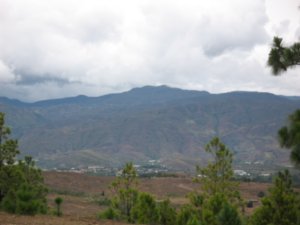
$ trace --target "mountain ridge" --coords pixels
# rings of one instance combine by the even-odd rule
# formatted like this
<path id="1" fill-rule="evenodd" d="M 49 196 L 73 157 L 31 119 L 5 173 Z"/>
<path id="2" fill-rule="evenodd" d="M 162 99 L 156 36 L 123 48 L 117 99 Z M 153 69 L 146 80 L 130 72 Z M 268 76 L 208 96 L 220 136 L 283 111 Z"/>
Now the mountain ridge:
<path id="1" fill-rule="evenodd" d="M 300 107 L 300 99 L 274 95 L 269 93 L 239 91 L 219 94 L 213 94 L 203 91 L 190 91 L 164 86 L 155 87 L 149 86 L 140 88 L 136 88 L 126 92 L 95 97 L 79 96 L 32 103 L 20 103 L 13 100 L 10 105 L 7 99 L 0 98 L 0 111 L 7 113 L 7 124 L 13 128 L 13 133 L 20 141 L 20 149 L 26 154 L 31 154 L 38 160 L 40 165 L 45 168 L 62 167 L 77 167 L 91 165 L 119 165 L 127 161 L 144 162 L 150 159 L 160 159 L 169 166 L 175 168 L 191 167 L 195 162 L 206 163 L 207 155 L 202 147 L 214 136 L 219 136 L 226 145 L 235 153 L 236 162 L 255 161 L 261 160 L 270 165 L 280 165 L 288 163 L 288 151 L 280 150 L 276 137 L 278 129 L 285 124 L 288 115 Z"/>

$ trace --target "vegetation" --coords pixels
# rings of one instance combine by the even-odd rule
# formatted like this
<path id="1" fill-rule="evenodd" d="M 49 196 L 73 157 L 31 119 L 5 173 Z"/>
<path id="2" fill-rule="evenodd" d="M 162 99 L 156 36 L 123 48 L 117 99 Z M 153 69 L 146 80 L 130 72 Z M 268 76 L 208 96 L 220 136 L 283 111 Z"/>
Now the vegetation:
<path id="1" fill-rule="evenodd" d="M 64 200 L 60 197 L 57 197 L 57 199 L 56 197 L 54 201 L 56 205 L 56 213 L 54 213 L 58 216 L 61 216 L 62 214 L 61 209 L 61 205 L 63 201 Z"/>
<path id="2" fill-rule="evenodd" d="M 211 154 L 213 160 L 204 167 L 196 166 L 197 176 L 195 180 L 201 184 L 201 192 L 198 188 L 189 195 L 190 202 L 176 210 L 171 204 L 169 200 L 159 201 L 149 194 L 138 190 L 138 174 L 132 163 L 127 163 L 111 185 L 113 196 L 110 200 L 102 193 L 105 203 L 109 207 L 98 217 L 107 219 L 120 220 L 132 223 L 158 225 L 240 225 L 245 223 L 243 212 L 243 204 L 238 188 L 239 184 L 233 179 L 233 170 L 232 166 L 233 154 L 216 136 L 205 147 L 206 152 Z M 6 211 L 12 213 L 31 215 L 48 212 L 46 198 L 47 190 L 44 185 L 41 171 L 36 167 L 32 158 L 28 156 L 17 162 L 15 158 L 19 153 L 17 141 L 9 138 L 10 130 L 4 125 L 4 113 L 0 113 L 0 178 L 1 208 Z M 262 204 L 248 220 L 249 225 L 267 225 L 271 224 L 296 225 L 300 223 L 300 202 L 299 195 L 293 191 L 291 175 L 287 171 L 279 173 L 268 193 L 259 192 L 257 196 L 262 198 Z M 284 139 L 287 147 L 297 145 L 298 134 L 293 134 L 294 124 L 287 128 L 290 138 Z M 56 216 L 62 216 L 61 206 L 63 199 L 58 196 L 54 201 L 56 205 Z M 248 202 L 248 207 L 253 207 L 253 202 Z M 296 144 L 292 144 L 294 139 Z"/>
<path id="3" fill-rule="evenodd" d="M 137 183 L 137 173 L 132 163 L 127 163 L 121 172 L 120 176 L 116 178 L 116 179 L 111 185 L 111 189 L 114 195 L 111 201 L 110 207 L 104 212 L 99 216 L 102 218 L 118 219 L 122 219 L 131 222 L 131 211 L 137 201 L 138 195 L 138 190 L 136 189 Z"/>
<path id="4" fill-rule="evenodd" d="M 269 53 L 268 64 L 272 69 L 272 73 L 275 75 L 279 75 L 283 72 L 287 71 L 287 69 L 295 66 L 300 65 L 300 43 L 298 42 L 297 42 L 292 45 L 288 47 L 282 45 L 282 43 L 283 39 L 278 37 L 274 37 L 272 47 Z"/>
<path id="5" fill-rule="evenodd" d="M 293 225 L 298 225 L 300 221 L 300 210 L 299 197 L 293 190 L 291 176 L 287 170 L 283 172 L 279 172 L 275 180 L 273 185 L 270 189 L 268 195 L 262 199 L 262 206 L 256 210 L 251 218 L 251 225 L 266 225 L 270 224 Z"/>
<path id="6" fill-rule="evenodd" d="M 151 194 L 140 192 L 136 189 L 137 177 L 136 171 L 131 163 L 126 164 L 120 175 L 112 185 L 115 195 L 112 200 L 111 206 L 99 216 L 101 218 L 125 220 L 132 223 L 152 224 L 173 225 L 195 225 L 199 224 L 210 225 L 240 225 L 242 222 L 239 208 L 241 201 L 239 193 L 237 189 L 238 185 L 233 179 L 232 160 L 233 155 L 225 145 L 216 137 L 209 142 L 206 147 L 206 151 L 212 154 L 214 161 L 210 163 L 204 168 L 196 167 L 199 174 L 197 181 L 201 183 L 202 188 L 202 192 L 195 191 L 190 194 L 190 203 L 180 208 L 178 212 L 171 206 L 169 200 L 158 202 Z"/>
<path id="7" fill-rule="evenodd" d="M 15 179 L 15 177 L 20 176 L 21 178 L 21 175 L 14 170 L 12 170 L 13 165 L 15 162 L 15 158 L 18 153 L 19 155 L 18 144 L 17 140 L 9 139 L 9 136 L 11 132 L 9 128 L 5 126 L 5 122 L 4 113 L 0 112 L 0 179 L 0 203 L 9 191 L 11 187 L 10 183 L 16 183 L 7 181 L 7 179 Z"/>
<path id="8" fill-rule="evenodd" d="M 158 221 L 158 224 L 165 225 L 174 225 L 176 220 L 176 213 L 175 208 L 171 206 L 171 204 L 169 200 L 165 200 L 157 204 Z"/>
<path id="9" fill-rule="evenodd" d="M 234 181 L 233 182 L 234 174 L 232 166 L 233 155 L 227 147 L 220 141 L 218 137 L 215 137 L 206 145 L 205 150 L 213 156 L 213 162 L 209 163 L 206 167 L 202 168 L 197 166 L 196 170 L 197 170 L 198 177 L 196 181 L 200 182 L 202 186 L 201 187 L 205 198 L 219 194 L 229 199 L 233 204 L 236 200 L 240 201 L 240 196 L 238 190 L 238 183 Z"/>
<path id="10" fill-rule="evenodd" d="M 144 224 L 155 224 L 158 220 L 158 215 L 156 203 L 154 197 L 147 193 L 139 193 L 139 195 L 137 201 L 132 210 L 131 214 L 131 218 L 132 222 Z"/>
<path id="11" fill-rule="evenodd" d="M 294 162 L 298 167 L 300 164 L 300 110 L 296 110 L 294 113 L 289 116 L 289 123 L 288 125 L 281 128 L 278 132 L 279 136 L 279 140 L 281 147 L 285 147 L 291 149 L 291 153 L 290 155 L 292 162 Z"/>
<path id="12" fill-rule="evenodd" d="M 111 188 L 114 194 L 113 198 L 109 201 L 110 205 L 108 209 L 101 213 L 100 213 L 99 217 L 101 218 L 117 220 L 123 220 L 132 223 L 154 224 L 171 225 L 175 225 L 176 216 L 176 212 L 174 208 L 170 205 L 170 200 L 165 200 L 159 203 L 151 194 L 138 191 L 137 186 L 137 173 L 132 163 L 127 163 L 121 172 L 119 177 L 112 183 Z"/>
<path id="13" fill-rule="evenodd" d="M 205 150 L 212 155 L 213 161 L 209 163 L 206 167 L 202 168 L 198 166 L 196 168 L 198 176 L 195 180 L 201 184 L 201 192 L 194 192 L 191 196 L 191 202 L 194 207 L 194 216 L 189 216 L 188 219 L 187 224 L 217 224 L 241 224 L 240 212 L 238 211 L 238 207 L 243 205 L 238 189 L 238 183 L 233 180 L 233 172 L 232 165 L 233 155 L 227 147 L 220 141 L 218 137 L 215 137 L 206 145 Z"/>
<path id="14" fill-rule="evenodd" d="M 44 185 L 41 170 L 35 167 L 35 163 L 30 156 L 26 156 L 24 160 L 20 160 L 16 163 L 16 157 L 19 153 L 17 140 L 9 139 L 10 129 L 5 126 L 5 122 L 4 113 L 0 113 L 0 200 L 1 208 L 7 212 L 14 213 L 32 215 L 39 213 L 47 213 L 47 205 L 46 198 L 47 190 Z"/>
<path id="15" fill-rule="evenodd" d="M 275 37 L 274 36 L 272 49 L 270 51 L 268 61 L 268 65 L 271 67 L 273 75 L 278 75 L 285 71 L 289 68 L 294 67 L 300 64 L 300 43 L 298 42 L 294 43 L 292 46 L 288 47 L 283 46 L 282 43 L 283 38 Z M 300 110 L 296 110 L 294 113 L 289 116 L 289 125 L 281 128 L 278 132 L 279 140 L 281 147 L 285 147 L 291 149 L 291 159 L 296 165 L 300 166 Z"/>

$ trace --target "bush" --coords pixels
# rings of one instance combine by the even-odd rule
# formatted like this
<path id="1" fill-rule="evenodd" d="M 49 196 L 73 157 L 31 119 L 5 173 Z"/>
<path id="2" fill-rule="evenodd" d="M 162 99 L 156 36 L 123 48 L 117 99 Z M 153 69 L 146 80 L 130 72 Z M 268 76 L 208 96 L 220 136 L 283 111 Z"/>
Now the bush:
<path id="1" fill-rule="evenodd" d="M 176 210 L 170 205 L 170 201 L 169 200 L 165 200 L 162 202 L 158 203 L 157 208 L 158 216 L 158 220 L 159 224 L 164 225 L 174 225 L 176 220 Z"/>
<path id="2" fill-rule="evenodd" d="M 300 204 L 298 194 L 293 190 L 291 177 L 289 172 L 287 170 L 283 172 L 279 172 L 273 183 L 272 187 L 268 190 L 268 195 L 262 199 L 261 206 L 257 208 L 251 217 L 251 224 L 255 225 L 278 224 L 293 225 L 299 224 L 299 207 Z"/>
<path id="3" fill-rule="evenodd" d="M 251 201 L 248 201 L 246 206 L 248 207 L 246 208 L 253 208 L 253 201 L 249 200 Z"/>
<path id="4" fill-rule="evenodd" d="M 259 191 L 261 192 L 258 192 L 257 197 L 261 198 L 265 197 L 265 193 L 263 191 Z"/>
<path id="5" fill-rule="evenodd" d="M 241 219 L 238 213 L 236 208 L 231 205 L 227 203 L 225 203 L 222 209 L 217 217 L 218 224 L 223 225 L 240 225 L 242 224 Z"/>
<path id="6" fill-rule="evenodd" d="M 111 208 L 109 208 L 104 211 L 100 213 L 98 217 L 101 219 L 119 220 L 120 219 L 120 215 L 117 211 L 110 207 Z"/>
<path id="7" fill-rule="evenodd" d="M 44 198 L 40 198 L 39 193 L 39 189 L 35 187 L 31 186 L 27 184 L 23 184 L 16 192 L 11 190 L 5 197 L 3 200 L 2 206 L 4 210 L 10 213 L 14 213 L 28 215 L 34 215 L 40 213 L 45 214 L 47 211 L 47 206 L 46 202 Z"/>
<path id="8" fill-rule="evenodd" d="M 101 206 L 109 206 L 111 204 L 111 200 L 109 198 L 105 197 L 101 197 L 98 201 L 97 199 L 97 203 Z"/>
<path id="9" fill-rule="evenodd" d="M 137 202 L 132 209 L 131 216 L 131 222 L 136 222 L 144 224 L 152 224 L 158 221 L 158 217 L 155 199 L 150 194 L 146 193 L 140 193 L 138 197 Z"/>
<path id="10" fill-rule="evenodd" d="M 180 210 L 177 215 L 176 222 L 177 225 L 181 225 L 194 224 L 197 222 L 199 222 L 201 218 L 200 217 L 200 212 L 190 205 L 184 205 Z"/>
<path id="11" fill-rule="evenodd" d="M 3 200 L 2 199 L 2 203 L 1 206 L 3 210 L 9 213 L 16 213 L 16 193 L 14 191 L 10 190 L 5 196 Z"/>

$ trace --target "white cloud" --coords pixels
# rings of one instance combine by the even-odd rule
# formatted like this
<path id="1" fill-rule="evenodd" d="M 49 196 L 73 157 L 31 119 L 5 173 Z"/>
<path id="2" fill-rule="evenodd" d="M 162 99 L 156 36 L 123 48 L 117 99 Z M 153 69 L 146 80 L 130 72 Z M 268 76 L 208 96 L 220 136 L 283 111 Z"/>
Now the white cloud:
<path id="1" fill-rule="evenodd" d="M 200 89 L 216 92 L 235 90 L 262 90 L 288 94 L 300 93 L 299 89 L 294 82 L 300 82 L 300 78 L 292 71 L 279 78 L 272 77 L 264 66 L 273 34 L 286 34 L 288 41 L 292 40 L 299 28 L 296 21 L 300 17 L 294 13 L 283 12 L 277 18 L 277 10 L 285 4 L 277 0 L 274 7 L 273 1 L 251 0 L 242 1 L 238 0 L 211 1 L 185 0 L 174 1 L 168 0 L 155 1 L 145 0 L 112 0 L 108 1 L 90 0 L 83 1 L 71 0 L 13 0 L 0 0 L 0 95 L 31 100 L 82 94 L 91 95 L 100 95 L 105 93 L 122 91 L 135 86 L 165 84 L 183 88 Z M 297 2 L 291 0 L 292 4 L 285 8 L 291 10 Z"/>
<path id="2" fill-rule="evenodd" d="M 0 84 L 6 84 L 11 83 L 17 80 L 17 78 L 12 69 L 7 66 L 4 62 L 0 60 Z"/>

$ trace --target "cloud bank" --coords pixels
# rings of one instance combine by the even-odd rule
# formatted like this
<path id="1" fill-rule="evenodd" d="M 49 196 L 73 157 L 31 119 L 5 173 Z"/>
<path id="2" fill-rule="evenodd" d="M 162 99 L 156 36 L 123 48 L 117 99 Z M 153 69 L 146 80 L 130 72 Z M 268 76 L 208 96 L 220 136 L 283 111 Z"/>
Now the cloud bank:
<path id="1" fill-rule="evenodd" d="M 247 0 L 243 1 L 235 0 L 216 1 L 180 0 L 176 1 L 166 0 L 157 1 L 143 0 L 131 0 L 127 1 L 117 0 L 87 0 L 83 2 L 78 0 L 13 0 L 0 0 L 0 95 L 30 101 L 83 94 L 94 96 L 127 90 L 136 86 L 164 84 L 182 88 L 220 92 L 236 90 L 265 91 L 281 94 L 300 95 L 300 80 L 299 69 L 293 70 L 283 76 L 274 78 L 270 75 L 270 71 L 265 65 L 273 35 L 280 35 L 287 38 L 287 41 L 297 41 L 300 28 L 297 1 L 288 1 L 288 4 L 277 1 Z M 278 14 L 283 6 L 286 12 Z"/>

